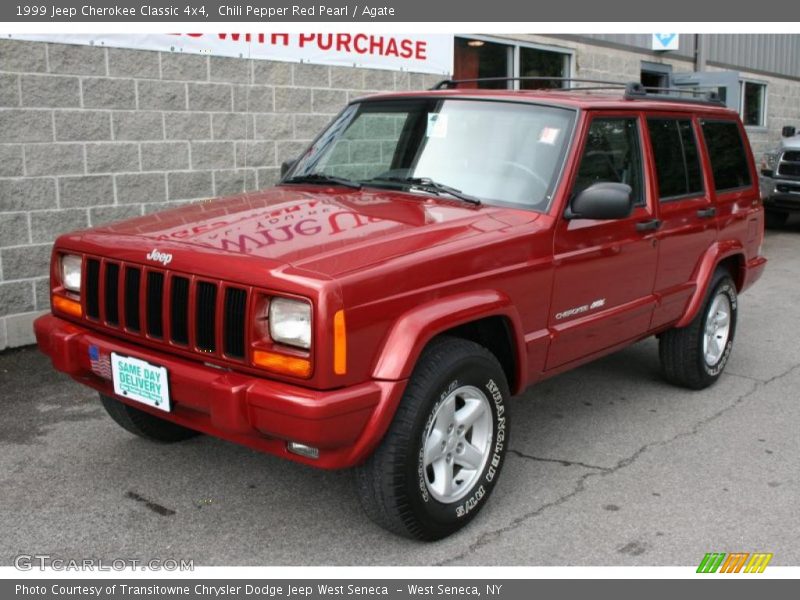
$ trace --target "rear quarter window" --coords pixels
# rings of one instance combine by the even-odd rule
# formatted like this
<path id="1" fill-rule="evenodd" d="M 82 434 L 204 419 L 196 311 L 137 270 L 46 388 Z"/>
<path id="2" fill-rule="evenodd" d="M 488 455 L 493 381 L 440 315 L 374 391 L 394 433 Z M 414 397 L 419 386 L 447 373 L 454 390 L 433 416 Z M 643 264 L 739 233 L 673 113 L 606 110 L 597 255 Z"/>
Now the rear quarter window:
<path id="1" fill-rule="evenodd" d="M 715 190 L 718 192 L 748 187 L 752 184 L 745 142 L 742 138 L 737 122 L 733 121 L 721 121 L 705 120 L 701 123 L 706 146 L 708 150 Z"/>

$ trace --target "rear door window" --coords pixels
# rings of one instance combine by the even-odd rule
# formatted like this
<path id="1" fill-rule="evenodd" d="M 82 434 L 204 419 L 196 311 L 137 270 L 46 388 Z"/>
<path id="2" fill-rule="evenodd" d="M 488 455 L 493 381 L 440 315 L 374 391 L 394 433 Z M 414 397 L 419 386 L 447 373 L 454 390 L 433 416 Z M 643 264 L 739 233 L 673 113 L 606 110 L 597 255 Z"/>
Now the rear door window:
<path id="1" fill-rule="evenodd" d="M 715 189 L 718 192 L 748 187 L 752 184 L 745 143 L 742 138 L 738 124 L 734 121 L 724 121 L 704 120 L 702 124 L 703 133 L 711 164 Z"/>
<path id="2" fill-rule="evenodd" d="M 704 190 L 700 159 L 691 119 L 657 118 L 649 118 L 648 127 L 656 170 L 660 201 L 692 196 L 702 195 Z"/>

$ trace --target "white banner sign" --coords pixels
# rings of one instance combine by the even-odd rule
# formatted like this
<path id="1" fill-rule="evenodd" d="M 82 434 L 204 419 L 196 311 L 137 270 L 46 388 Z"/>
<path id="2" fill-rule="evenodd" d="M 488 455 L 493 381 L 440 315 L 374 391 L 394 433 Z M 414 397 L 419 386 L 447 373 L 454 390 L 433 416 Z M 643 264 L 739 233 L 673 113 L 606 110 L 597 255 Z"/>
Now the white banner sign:
<path id="1" fill-rule="evenodd" d="M 233 57 L 371 68 L 446 75 L 453 72 L 454 35 L 440 34 L 338 33 L 265 33 L 125 34 L 82 34 L 18 35 L 8 36 L 18 39 L 59 43 L 89 45 Z"/>

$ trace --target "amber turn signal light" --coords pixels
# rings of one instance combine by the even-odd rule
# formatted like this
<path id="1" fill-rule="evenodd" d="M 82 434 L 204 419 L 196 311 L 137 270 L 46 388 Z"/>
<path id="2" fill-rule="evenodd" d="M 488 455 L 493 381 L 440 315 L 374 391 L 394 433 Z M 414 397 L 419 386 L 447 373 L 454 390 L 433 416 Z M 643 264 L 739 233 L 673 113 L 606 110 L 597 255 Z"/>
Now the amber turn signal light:
<path id="1" fill-rule="evenodd" d="M 333 322 L 334 328 L 334 373 L 338 375 L 343 375 L 347 373 L 347 352 L 346 331 L 344 310 L 340 310 L 335 313 Z"/>
<path id="2" fill-rule="evenodd" d="M 82 315 L 82 308 L 80 302 L 63 296 L 53 295 L 52 298 L 52 305 L 56 310 L 69 315 L 80 318 Z"/>
<path id="3" fill-rule="evenodd" d="M 311 364 L 308 359 L 295 357 L 268 351 L 258 350 L 253 351 L 253 363 L 257 366 L 279 373 L 306 378 L 310 376 L 311 372 Z"/>

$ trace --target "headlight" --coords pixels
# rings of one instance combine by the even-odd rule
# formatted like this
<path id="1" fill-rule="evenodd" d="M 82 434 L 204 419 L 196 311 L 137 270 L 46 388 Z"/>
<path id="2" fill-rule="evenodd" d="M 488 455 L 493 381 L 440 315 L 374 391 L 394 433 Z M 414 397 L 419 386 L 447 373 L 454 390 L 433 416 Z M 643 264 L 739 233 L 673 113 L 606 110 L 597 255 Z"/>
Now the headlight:
<path id="1" fill-rule="evenodd" d="M 307 302 L 282 298 L 274 298 L 270 301 L 269 310 L 269 329 L 271 339 L 276 342 L 306 349 L 310 349 L 311 337 L 311 305 Z"/>
<path id="2" fill-rule="evenodd" d="M 80 292 L 81 284 L 81 278 L 82 260 L 80 256 L 67 254 L 61 256 L 61 283 L 65 289 L 75 292 Z"/>
<path id="3" fill-rule="evenodd" d="M 778 165 L 780 153 L 778 152 L 767 152 L 764 156 L 763 162 L 767 169 L 772 170 L 776 170 Z"/>

